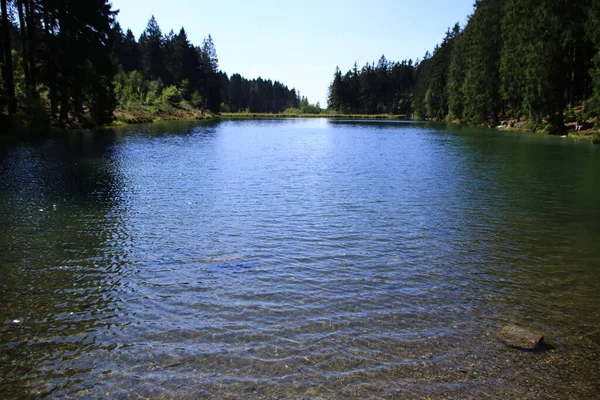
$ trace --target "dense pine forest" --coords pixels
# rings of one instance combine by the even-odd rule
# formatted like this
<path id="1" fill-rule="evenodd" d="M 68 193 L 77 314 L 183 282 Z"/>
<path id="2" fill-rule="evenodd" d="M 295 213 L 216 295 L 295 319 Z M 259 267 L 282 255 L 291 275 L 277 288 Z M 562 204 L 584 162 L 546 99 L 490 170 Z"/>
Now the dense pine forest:
<path id="1" fill-rule="evenodd" d="M 210 34 L 199 46 L 191 43 L 184 28 L 164 34 L 153 15 L 139 38 L 116 22 L 117 13 L 107 0 L 1 0 L 0 39 L 0 129 L 7 130 L 10 126 L 28 129 L 39 129 L 50 126 L 92 126 L 109 123 L 122 114 L 169 115 L 182 111 L 189 113 L 250 112 L 254 113 L 321 112 L 319 105 L 312 105 L 296 91 L 279 82 L 261 78 L 247 79 L 238 74 L 228 75 L 220 70 L 215 45 Z M 328 111 L 346 114 L 389 114 L 412 115 L 416 118 L 455 121 L 478 125 L 516 124 L 557 133 L 564 130 L 565 123 L 578 121 L 588 127 L 600 115 L 600 2 L 593 0 L 556 1 L 552 0 L 477 0 L 464 30 L 457 24 L 447 32 L 441 43 L 421 60 L 393 62 L 382 56 L 377 63 L 368 63 L 360 69 L 356 64 L 346 73 L 336 69 L 328 98 Z"/>
<path id="2" fill-rule="evenodd" d="M 230 77 L 219 69 L 216 49 L 210 34 L 200 46 L 190 43 L 184 28 L 164 34 L 155 18 L 151 17 L 144 31 L 137 40 L 131 30 L 124 31 L 116 19 L 117 13 L 107 0 L 1 0 L 1 18 L 0 65 L 2 78 L 0 85 L 0 128 L 41 129 L 51 126 L 93 126 L 113 122 L 116 113 L 147 114 L 153 115 L 174 114 L 178 111 L 198 111 L 212 113 L 223 111 L 277 112 L 308 106 L 308 100 L 300 97 L 296 91 L 279 82 L 259 78 L 250 81 L 235 73 Z"/>
<path id="3" fill-rule="evenodd" d="M 463 30 L 458 24 L 448 30 L 442 41 L 430 55 L 428 51 L 421 61 L 396 63 L 387 61 L 383 56 L 377 64 L 368 64 L 359 70 L 356 65 L 344 75 L 337 69 L 329 89 L 328 106 L 341 113 L 385 113 L 414 114 L 415 118 L 466 122 L 474 125 L 521 124 L 526 123 L 530 129 L 544 129 L 549 132 L 563 132 L 565 122 L 595 120 L 600 113 L 600 2 L 593 0 L 476 0 L 474 10 Z"/>

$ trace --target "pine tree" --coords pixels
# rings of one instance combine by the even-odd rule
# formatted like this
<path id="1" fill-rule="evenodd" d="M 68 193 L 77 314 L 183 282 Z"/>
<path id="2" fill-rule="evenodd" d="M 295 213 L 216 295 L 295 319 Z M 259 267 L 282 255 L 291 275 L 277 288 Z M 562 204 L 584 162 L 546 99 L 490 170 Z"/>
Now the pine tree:
<path id="1" fill-rule="evenodd" d="M 204 40 L 202 48 L 200 52 L 200 57 L 201 71 L 203 75 L 203 96 L 206 102 L 206 108 L 211 111 L 216 113 L 219 112 L 221 102 L 218 71 L 218 60 L 216 50 L 210 33 L 208 37 Z"/>
<path id="2" fill-rule="evenodd" d="M 446 36 L 440 46 L 436 48 L 431 59 L 431 73 L 424 99 L 425 113 L 428 117 L 440 120 L 445 119 L 448 113 L 448 95 L 447 88 L 449 68 L 454 44 L 460 32 L 460 28 L 457 23 L 452 30 L 448 29 Z"/>
<path id="3" fill-rule="evenodd" d="M 166 73 L 164 63 L 164 56 L 163 52 L 164 46 L 164 39 L 160 28 L 153 14 L 150 20 L 149 20 L 146 28 L 140 37 L 139 42 L 141 54 L 141 65 L 144 75 L 151 80 L 161 79 L 164 81 L 166 77 Z"/>
<path id="4" fill-rule="evenodd" d="M 563 112 L 565 105 L 565 72 L 563 34 L 564 23 L 563 19 L 569 7 L 563 1 L 545 0 L 507 0 L 506 10 L 502 23 L 502 36 L 504 43 L 501 60 L 502 95 L 513 113 L 523 112 L 527 117 L 532 128 L 536 129 L 542 126 L 543 122 L 547 119 L 555 133 L 563 129 Z"/>
<path id="5" fill-rule="evenodd" d="M 465 30 L 462 39 L 464 55 L 464 81 L 460 89 L 464 108 L 462 112 L 462 119 L 470 123 L 479 125 L 488 124 L 497 125 L 501 109 L 499 65 L 502 45 L 501 38 L 501 27 L 500 23 L 503 11 L 503 0 L 481 0 L 476 3 L 476 9 Z"/>
<path id="6" fill-rule="evenodd" d="M 591 4 L 587 20 L 585 25 L 587 37 L 594 45 L 594 64 L 590 69 L 590 73 L 592 80 L 592 96 L 591 101 L 587 102 L 585 106 L 589 108 L 588 112 L 591 117 L 600 117 L 600 2 L 596 1 Z M 596 120 L 597 125 L 600 125 L 600 120 Z"/>
<path id="7" fill-rule="evenodd" d="M 340 111 L 341 107 L 341 103 L 343 95 L 342 92 L 342 85 L 343 85 L 341 72 L 339 68 L 340 67 L 336 67 L 333 80 L 329 87 L 328 92 L 328 108 Z"/>
<path id="8" fill-rule="evenodd" d="M 1 0 L 1 20 L 2 48 L 3 52 L 2 57 L 2 67 L 3 89 L 5 96 L 9 115 L 13 115 L 17 112 L 17 107 L 15 91 L 14 75 L 14 71 L 12 59 L 12 49 L 10 35 L 10 23 L 7 0 Z"/>
<path id="9" fill-rule="evenodd" d="M 462 90 L 465 79 L 466 69 L 466 40 L 464 37 L 464 30 L 456 39 L 455 47 L 452 53 L 449 67 L 447 88 L 448 96 L 448 114 L 447 119 L 450 121 L 460 121 L 463 119 L 464 105 L 465 101 Z"/>
<path id="10" fill-rule="evenodd" d="M 59 76 L 60 121 L 65 124 L 69 115 L 81 119 L 85 107 L 89 109 L 93 122 L 101 123 L 111 119 L 115 103 L 112 80 L 115 72 L 112 56 L 111 29 L 111 24 L 114 14 L 107 0 L 88 0 L 84 3 L 76 0 L 63 0 L 58 2 L 59 44 L 60 51 L 57 71 Z"/>

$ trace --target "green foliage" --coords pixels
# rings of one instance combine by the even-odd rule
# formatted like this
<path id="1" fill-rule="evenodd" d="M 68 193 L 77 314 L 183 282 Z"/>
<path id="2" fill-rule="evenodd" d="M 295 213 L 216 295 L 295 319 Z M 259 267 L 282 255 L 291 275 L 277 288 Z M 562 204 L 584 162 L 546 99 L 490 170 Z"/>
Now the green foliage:
<path id="1" fill-rule="evenodd" d="M 155 80 L 147 82 L 147 89 L 144 101 L 144 103 L 149 104 L 159 104 L 162 100 L 162 92 L 164 88 L 164 83 L 160 78 Z"/>
<path id="2" fill-rule="evenodd" d="M 482 0 L 477 3 L 477 7 L 464 32 L 461 42 L 464 46 L 463 50 L 464 79 L 457 95 L 462 98 L 462 120 L 477 125 L 497 125 L 501 110 L 499 65 L 502 45 L 501 38 L 501 23 L 504 0 Z"/>
<path id="3" fill-rule="evenodd" d="M 115 76 L 115 94 L 118 101 L 121 105 L 126 105 L 130 103 L 142 103 L 145 101 L 148 90 L 148 81 L 146 80 L 141 72 L 136 70 L 128 73 L 120 72 Z"/>
<path id="4" fill-rule="evenodd" d="M 182 95 L 180 91 L 177 87 L 173 86 L 169 86 L 162 91 L 161 97 L 161 101 L 165 104 L 173 106 L 178 106 L 183 99 Z"/>
<path id="5" fill-rule="evenodd" d="M 221 73 L 220 78 L 221 96 L 232 112 L 241 112 L 247 109 L 253 113 L 279 113 L 290 107 L 299 107 L 299 101 L 295 89 L 288 89 L 288 87 L 277 81 L 267 80 L 260 78 L 249 80 L 238 74 L 233 74 L 229 79 L 225 73 Z"/>
<path id="6" fill-rule="evenodd" d="M 184 99 L 188 101 L 191 99 L 191 96 L 193 92 L 193 88 L 191 80 L 188 79 L 184 79 L 179 83 L 178 87 L 180 91 L 183 98 Z"/>
<path id="7" fill-rule="evenodd" d="M 191 96 L 189 101 L 192 106 L 198 109 L 202 109 L 204 105 L 204 101 L 201 95 L 198 91 L 194 91 Z"/>
<path id="8" fill-rule="evenodd" d="M 285 110 L 284 109 L 283 114 L 290 115 L 297 115 L 301 114 L 301 112 L 299 108 L 289 108 Z"/>
<path id="9" fill-rule="evenodd" d="M 444 39 L 441 45 L 435 49 L 434 53 L 430 60 L 431 68 L 424 99 L 421 100 L 422 107 L 426 117 L 441 120 L 445 119 L 448 113 L 448 93 L 447 89 L 452 51 L 460 31 L 458 24 L 451 30 L 448 30 Z"/>
<path id="10" fill-rule="evenodd" d="M 301 101 L 301 105 L 299 110 L 301 114 L 320 114 L 321 112 L 320 104 L 318 103 L 315 105 L 309 103 L 307 98 L 305 96 Z"/>
<path id="11" fill-rule="evenodd" d="M 563 126 L 563 111 L 568 101 L 572 102 L 585 96 L 585 85 L 588 80 L 587 73 L 582 66 L 589 62 L 589 45 L 584 38 L 583 24 L 590 0 L 576 0 L 568 3 L 549 0 L 506 0 L 505 14 L 502 23 L 502 36 L 504 43 L 501 61 L 502 96 L 510 113 L 515 114 L 522 112 L 533 125 L 537 126 L 546 122 L 553 126 L 553 132 L 560 132 Z"/>
<path id="12" fill-rule="evenodd" d="M 444 39 L 431 54 L 427 52 L 422 60 L 403 77 L 392 72 L 394 65 L 382 57 L 377 64 L 368 64 L 359 72 L 356 67 L 344 75 L 337 67 L 328 91 L 328 107 L 338 112 L 347 113 L 352 111 L 370 114 L 385 112 L 405 113 L 409 103 L 416 118 L 458 121 L 479 125 L 495 125 L 502 119 L 518 119 L 524 116 L 530 128 L 557 133 L 564 129 L 564 110 L 583 102 L 587 117 L 600 116 L 600 1 L 576 0 L 568 2 L 549 0 L 475 0 L 473 14 L 462 32 L 458 24 L 448 30 Z M 389 92 L 398 94 L 390 97 Z"/>
<path id="13" fill-rule="evenodd" d="M 454 50 L 452 53 L 449 69 L 447 90 L 448 94 L 448 116 L 445 118 L 450 121 L 458 121 L 463 119 L 464 104 L 465 100 L 463 94 L 463 85 L 465 80 L 466 62 L 467 64 L 466 49 L 467 39 L 464 38 L 465 34 L 464 32 L 457 37 Z"/>
<path id="14" fill-rule="evenodd" d="M 2 58 L 0 63 L 11 68 L 3 68 L 3 86 L 6 92 L 9 115 L 19 113 L 22 119 L 36 121 L 51 121 L 60 125 L 81 125 L 110 122 L 116 104 L 112 82 L 115 71 L 112 54 L 111 25 L 115 14 L 107 0 L 88 0 L 84 2 L 71 0 L 56 1 L 28 0 L 17 2 L 3 1 L 2 14 L 3 21 Z M 16 13 L 18 17 L 18 30 L 13 25 L 8 13 Z M 6 33 L 13 29 L 14 41 Z M 17 44 L 13 50 L 12 43 Z M 14 84 L 17 80 L 17 91 Z"/>
<path id="15" fill-rule="evenodd" d="M 383 55 L 376 65 L 368 62 L 360 71 L 355 63 L 354 68 L 343 75 L 337 66 L 333 80 L 328 89 L 328 108 L 340 113 L 366 113 L 364 114 L 410 112 L 413 86 L 414 82 L 414 69 L 412 61 L 390 62 Z"/>
<path id="16" fill-rule="evenodd" d="M 591 76 L 592 84 L 592 98 L 585 104 L 589 117 L 596 117 L 596 125 L 600 128 L 600 45 L 600 2 L 594 1 L 590 7 L 588 18 L 586 22 L 586 37 L 593 43 L 595 56 L 589 72 Z"/>
<path id="17" fill-rule="evenodd" d="M 427 95 L 429 83 L 431 77 L 433 63 L 432 65 L 430 53 L 426 52 L 423 60 L 419 63 L 417 65 L 415 73 L 416 81 L 414 91 L 413 108 L 413 112 L 416 118 L 423 119 L 427 119 L 426 102 L 425 100 Z"/>

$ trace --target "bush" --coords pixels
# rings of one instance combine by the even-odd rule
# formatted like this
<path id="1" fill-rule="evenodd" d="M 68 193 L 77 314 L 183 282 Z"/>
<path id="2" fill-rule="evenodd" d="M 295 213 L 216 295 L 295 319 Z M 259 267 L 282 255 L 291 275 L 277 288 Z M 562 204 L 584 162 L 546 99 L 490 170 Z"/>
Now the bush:
<path id="1" fill-rule="evenodd" d="M 202 109 L 204 105 L 204 101 L 202 97 L 198 91 L 194 91 L 191 96 L 190 100 L 189 101 L 192 106 L 198 109 Z"/>
<path id="2" fill-rule="evenodd" d="M 321 109 L 317 105 L 313 105 L 309 104 L 301 107 L 300 111 L 304 114 L 319 114 L 321 113 Z"/>
<path id="3" fill-rule="evenodd" d="M 285 110 L 284 109 L 283 114 L 293 115 L 297 115 L 300 114 L 300 109 L 296 108 L 289 108 Z"/>
<path id="4" fill-rule="evenodd" d="M 163 103 L 167 105 L 176 106 L 180 103 L 183 99 L 181 92 L 176 86 L 169 86 L 163 90 L 161 97 Z"/>
<path id="5" fill-rule="evenodd" d="M 149 82 L 145 100 L 146 104 L 155 104 L 160 102 L 162 93 L 164 88 L 164 84 L 160 78 L 156 80 Z"/>

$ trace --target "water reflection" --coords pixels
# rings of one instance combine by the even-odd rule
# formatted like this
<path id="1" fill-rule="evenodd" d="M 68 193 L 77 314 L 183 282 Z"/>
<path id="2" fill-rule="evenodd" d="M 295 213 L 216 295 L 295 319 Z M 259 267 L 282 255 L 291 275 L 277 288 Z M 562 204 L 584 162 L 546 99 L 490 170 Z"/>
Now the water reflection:
<path id="1" fill-rule="evenodd" d="M 1 246 L 10 250 L 0 255 L 2 312 L 2 381 L 10 398 L 23 393 L 66 396 L 138 398 L 257 397 L 269 398 L 328 397 L 490 397 L 490 393 L 515 399 L 534 392 L 550 398 L 589 397 L 597 384 L 599 315 L 593 307 L 597 299 L 599 249 L 589 244 L 598 240 L 598 157 L 590 148 L 533 136 L 510 137 L 496 132 L 399 122 L 354 122 L 296 119 L 150 125 L 93 133 L 80 132 L 63 140 L 13 147 L 1 153 L 0 218 L 7 229 L 0 233 Z M 495 340 L 494 333 L 507 322 L 548 329 L 556 348 L 536 355 L 510 352 Z M 559 384 L 562 378 L 577 383 L 569 387 Z"/>
<path id="2" fill-rule="evenodd" d="M 101 132 L 75 132 L 59 140 L 12 147 L 0 154 L 0 217 L 3 228 L 0 232 L 0 246 L 3 250 L 0 289 L 0 321 L 3 395 L 9 398 L 28 395 L 39 396 L 58 390 L 76 390 L 89 386 L 89 381 L 81 379 L 82 374 L 86 374 L 116 346 L 115 337 L 108 333 L 121 323 L 121 305 L 118 298 L 122 279 L 127 276 L 127 248 L 130 244 L 118 211 L 126 205 L 123 193 L 123 178 L 113 153 L 117 132 L 106 130 Z"/>

